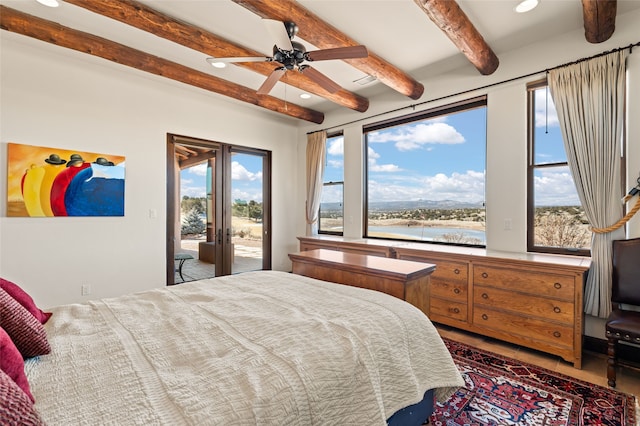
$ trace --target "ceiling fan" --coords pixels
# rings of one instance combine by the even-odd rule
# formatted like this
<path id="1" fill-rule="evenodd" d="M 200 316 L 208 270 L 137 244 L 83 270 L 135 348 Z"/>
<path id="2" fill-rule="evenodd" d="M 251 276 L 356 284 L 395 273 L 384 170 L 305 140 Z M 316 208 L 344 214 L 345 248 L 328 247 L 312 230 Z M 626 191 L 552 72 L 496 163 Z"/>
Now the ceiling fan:
<path id="1" fill-rule="evenodd" d="M 305 47 L 300 43 L 292 40 L 299 30 L 295 23 L 268 19 L 262 19 L 268 30 L 277 43 L 273 46 L 273 57 L 239 57 L 207 58 L 208 62 L 213 65 L 240 62 L 276 62 L 282 65 L 273 70 L 257 91 L 258 94 L 268 94 L 288 70 L 296 70 L 303 73 L 331 94 L 340 90 L 341 86 L 320 72 L 305 63 L 315 61 L 339 59 L 346 59 L 363 58 L 368 56 L 368 52 L 365 46 L 361 45 L 324 49 L 307 52 Z"/>

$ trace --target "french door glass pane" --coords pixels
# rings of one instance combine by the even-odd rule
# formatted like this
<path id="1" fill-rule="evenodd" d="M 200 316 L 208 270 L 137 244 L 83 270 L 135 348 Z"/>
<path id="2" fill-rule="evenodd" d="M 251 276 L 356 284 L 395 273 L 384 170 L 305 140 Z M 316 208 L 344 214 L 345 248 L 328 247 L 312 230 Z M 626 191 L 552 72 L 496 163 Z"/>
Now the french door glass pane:
<path id="1" fill-rule="evenodd" d="M 236 152 L 232 154 L 231 173 L 231 208 L 232 226 L 231 231 L 232 253 L 232 273 L 242 272 L 262 269 L 263 245 L 263 157 L 258 155 Z"/>

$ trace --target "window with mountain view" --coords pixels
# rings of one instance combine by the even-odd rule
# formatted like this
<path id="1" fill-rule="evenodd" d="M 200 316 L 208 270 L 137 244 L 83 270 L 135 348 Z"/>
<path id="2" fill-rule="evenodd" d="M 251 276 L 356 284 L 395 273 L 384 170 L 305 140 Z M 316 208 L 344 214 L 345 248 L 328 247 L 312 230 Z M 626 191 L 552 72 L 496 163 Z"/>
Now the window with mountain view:
<path id="1" fill-rule="evenodd" d="M 325 168 L 323 178 L 323 187 L 319 215 L 319 220 L 318 233 L 342 235 L 344 222 L 343 205 L 344 175 L 344 155 L 343 146 L 344 138 L 342 134 L 338 134 L 327 137 L 326 144 Z"/>
<path id="2" fill-rule="evenodd" d="M 365 127 L 366 167 L 366 216 L 365 237 L 432 242 L 458 245 L 485 246 L 485 207 L 486 121 L 486 97 L 480 97 L 393 120 L 379 123 Z"/>
<path id="3" fill-rule="evenodd" d="M 528 86 L 529 157 L 528 184 L 528 251 L 568 254 L 589 254 L 591 234 L 569 167 L 556 111 L 545 80 Z"/>

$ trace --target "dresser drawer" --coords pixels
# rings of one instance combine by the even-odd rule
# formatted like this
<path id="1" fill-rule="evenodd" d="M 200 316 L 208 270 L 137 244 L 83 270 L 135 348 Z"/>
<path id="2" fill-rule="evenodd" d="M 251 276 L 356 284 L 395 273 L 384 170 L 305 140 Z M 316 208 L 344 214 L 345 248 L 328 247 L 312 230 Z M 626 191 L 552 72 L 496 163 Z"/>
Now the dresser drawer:
<path id="1" fill-rule="evenodd" d="M 567 324 L 573 327 L 574 319 L 574 303 L 569 301 L 558 300 L 550 298 L 521 294 L 491 287 L 475 286 L 473 302 L 475 306 L 499 307 L 500 309 L 515 313 Z"/>
<path id="2" fill-rule="evenodd" d="M 439 281 L 466 285 L 468 281 L 468 263 L 436 260 L 429 262 L 436 265 L 436 270 L 433 272 L 432 277 L 436 277 Z"/>
<path id="3" fill-rule="evenodd" d="M 430 317 L 432 320 L 437 322 L 439 318 L 449 318 L 464 322 L 467 322 L 467 303 L 460 303 L 435 297 L 431 297 L 430 302 Z"/>
<path id="4" fill-rule="evenodd" d="M 475 285 L 482 285 L 526 292 L 535 295 L 547 296 L 567 300 L 574 300 L 574 276 L 556 274 L 533 271 L 526 271 L 507 268 L 503 268 L 481 265 L 475 265 L 473 272 L 473 280 Z"/>
<path id="5" fill-rule="evenodd" d="M 455 300 L 461 303 L 467 303 L 468 295 L 468 288 L 466 283 L 462 284 L 449 281 L 442 281 L 437 278 L 431 277 L 431 295 L 435 297 L 447 298 L 448 299 Z"/>
<path id="6" fill-rule="evenodd" d="M 520 336 L 523 338 L 537 340 L 549 343 L 569 349 L 573 348 L 573 336 L 574 330 L 572 326 L 565 326 L 524 316 L 515 315 L 507 313 L 496 311 L 480 306 L 474 306 L 473 323 L 477 327 L 496 330 L 511 335 L 515 337 Z"/>

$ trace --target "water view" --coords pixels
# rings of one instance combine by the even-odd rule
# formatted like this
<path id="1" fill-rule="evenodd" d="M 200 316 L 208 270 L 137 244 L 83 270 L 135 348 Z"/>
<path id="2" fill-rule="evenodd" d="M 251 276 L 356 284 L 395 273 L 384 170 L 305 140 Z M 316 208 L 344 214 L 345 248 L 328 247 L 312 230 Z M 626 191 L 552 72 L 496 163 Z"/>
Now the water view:
<path id="1" fill-rule="evenodd" d="M 418 225 L 416 226 L 369 226 L 369 236 L 376 237 L 389 237 L 403 239 L 412 239 L 424 241 L 449 241 L 452 239 L 469 241 L 472 244 L 486 245 L 485 232 L 481 230 L 477 230 L 462 228 L 434 227 L 422 226 Z"/>

